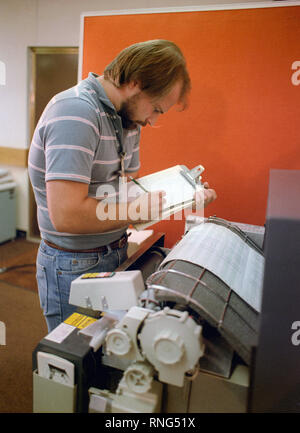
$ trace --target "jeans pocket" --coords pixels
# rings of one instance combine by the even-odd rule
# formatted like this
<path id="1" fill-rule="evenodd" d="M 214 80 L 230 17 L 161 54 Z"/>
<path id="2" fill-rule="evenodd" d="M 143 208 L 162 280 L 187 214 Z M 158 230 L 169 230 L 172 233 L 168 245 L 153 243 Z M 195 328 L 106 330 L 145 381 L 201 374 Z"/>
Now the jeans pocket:
<path id="1" fill-rule="evenodd" d="M 46 273 L 46 268 L 38 263 L 36 263 L 36 276 L 38 287 L 39 297 L 40 301 L 40 305 L 45 314 L 47 313 L 48 309 L 48 285 Z"/>
<path id="2" fill-rule="evenodd" d="M 100 254 L 96 257 L 84 258 L 74 258 L 68 267 L 65 259 L 59 261 L 57 271 L 57 282 L 62 304 L 68 304 L 71 284 L 73 280 L 82 275 L 93 270 L 96 272 L 99 270 L 97 268 L 101 259 Z"/>
<path id="3" fill-rule="evenodd" d="M 66 274 L 74 275 L 86 273 L 99 264 L 101 256 L 95 253 L 94 256 L 87 257 L 69 256 L 57 256 L 57 271 L 58 275 Z"/>

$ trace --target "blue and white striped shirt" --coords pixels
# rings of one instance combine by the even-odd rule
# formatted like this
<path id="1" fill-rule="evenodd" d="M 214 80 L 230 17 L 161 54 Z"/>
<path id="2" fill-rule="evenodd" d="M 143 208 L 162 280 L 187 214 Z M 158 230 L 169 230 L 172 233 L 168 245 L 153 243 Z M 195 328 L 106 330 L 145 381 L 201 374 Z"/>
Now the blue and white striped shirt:
<path id="1" fill-rule="evenodd" d="M 37 205 L 38 221 L 41 237 L 59 246 L 70 249 L 81 249 L 92 248 L 108 244 L 121 237 L 126 228 L 98 234 L 77 234 L 57 232 L 51 222 L 48 211 L 46 192 L 46 181 L 51 180 L 66 180 L 85 183 L 89 185 L 88 193 L 90 197 L 97 197 L 97 189 L 101 191 L 101 186 L 108 184 L 114 187 L 118 196 L 120 157 L 119 153 L 122 149 L 126 152 L 125 161 L 125 172 L 135 172 L 140 168 L 139 154 L 140 126 L 132 130 L 123 130 L 121 120 L 97 78 L 97 74 L 89 73 L 89 77 L 72 88 L 62 92 L 52 98 L 45 109 L 36 127 L 29 152 L 28 169 Z"/>

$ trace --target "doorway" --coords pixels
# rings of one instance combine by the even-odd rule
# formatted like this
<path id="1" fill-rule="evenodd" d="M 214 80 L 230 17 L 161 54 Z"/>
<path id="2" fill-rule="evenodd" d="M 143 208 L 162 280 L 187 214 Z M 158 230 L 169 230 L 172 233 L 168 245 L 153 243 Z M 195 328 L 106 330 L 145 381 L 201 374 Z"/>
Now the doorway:
<path id="1" fill-rule="evenodd" d="M 30 143 L 38 121 L 45 107 L 51 98 L 56 94 L 77 84 L 78 80 L 78 47 L 29 47 L 29 141 Z M 32 240 L 40 240 L 40 235 L 37 219 L 37 209 L 33 192 L 31 185 L 29 185 L 29 232 L 27 237 Z"/>

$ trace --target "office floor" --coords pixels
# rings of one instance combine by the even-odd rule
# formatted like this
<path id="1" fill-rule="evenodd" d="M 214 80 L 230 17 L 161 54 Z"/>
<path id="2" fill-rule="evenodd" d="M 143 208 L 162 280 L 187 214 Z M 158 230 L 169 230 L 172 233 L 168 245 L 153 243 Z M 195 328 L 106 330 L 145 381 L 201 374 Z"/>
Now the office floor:
<path id="1" fill-rule="evenodd" d="M 0 268 L 10 268 L 5 272 L 0 274 L 0 321 L 4 322 L 6 330 L 6 344 L 0 346 L 0 413 L 32 413 L 32 350 L 48 331 L 40 308 L 35 277 L 35 261 L 38 244 L 24 239 L 17 239 L 0 245 Z"/>
<path id="2" fill-rule="evenodd" d="M 35 276 L 35 264 L 36 256 L 39 244 L 34 242 L 30 242 L 23 238 L 18 238 L 14 240 L 6 242 L 0 245 L 0 282 L 4 282 L 36 292 L 37 288 Z M 5 272 L 1 274 L 1 268 L 10 268 Z"/>

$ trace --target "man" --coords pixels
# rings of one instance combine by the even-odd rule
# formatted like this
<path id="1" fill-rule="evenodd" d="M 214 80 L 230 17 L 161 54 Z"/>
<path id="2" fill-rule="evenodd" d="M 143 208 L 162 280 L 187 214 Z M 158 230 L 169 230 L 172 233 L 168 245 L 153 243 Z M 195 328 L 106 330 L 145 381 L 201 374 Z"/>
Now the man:
<path id="1" fill-rule="evenodd" d="M 127 257 L 127 240 L 126 231 L 130 223 L 134 222 L 127 211 L 130 203 L 117 200 L 115 218 L 107 219 L 98 219 L 97 206 L 105 206 L 105 196 L 96 195 L 103 185 L 111 185 L 118 196 L 120 176 L 137 177 L 139 168 L 139 143 L 141 126 L 154 125 L 159 115 L 165 113 L 175 104 L 180 103 L 185 107 L 190 84 L 185 60 L 180 50 L 174 43 L 164 40 L 154 40 L 135 44 L 123 50 L 106 68 L 102 77 L 92 73 L 87 78 L 74 87 L 55 96 L 46 107 L 36 128 L 29 153 L 29 173 L 37 204 L 39 226 L 42 238 L 37 259 L 37 278 L 41 305 L 50 331 L 73 312 L 75 307 L 68 304 L 71 281 L 86 272 L 114 271 Z M 137 203 L 144 222 L 160 214 L 164 203 L 163 192 L 144 194 Z M 216 198 L 215 192 L 207 186 L 204 197 L 205 205 Z"/>

